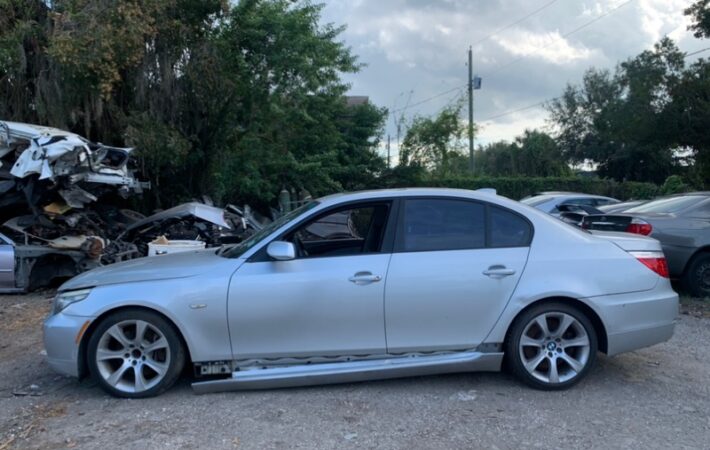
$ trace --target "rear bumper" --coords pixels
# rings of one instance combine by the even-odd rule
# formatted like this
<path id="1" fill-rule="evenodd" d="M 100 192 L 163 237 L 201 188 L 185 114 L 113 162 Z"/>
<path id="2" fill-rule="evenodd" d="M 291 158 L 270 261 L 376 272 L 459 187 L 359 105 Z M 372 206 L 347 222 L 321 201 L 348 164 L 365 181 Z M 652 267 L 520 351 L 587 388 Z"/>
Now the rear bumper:
<path id="1" fill-rule="evenodd" d="M 671 288 L 668 280 L 662 280 L 656 288 L 649 291 L 615 295 L 594 297 L 586 299 L 597 312 L 606 328 L 608 345 L 607 352 L 609 356 L 646 347 L 667 341 L 672 337 L 679 308 L 679 297 Z"/>
<path id="2" fill-rule="evenodd" d="M 72 316 L 60 313 L 46 318 L 43 326 L 44 344 L 47 354 L 47 361 L 51 368 L 57 372 L 66 375 L 75 377 L 79 377 L 79 367 L 78 362 L 79 344 L 77 341 L 77 337 L 82 329 L 86 322 L 90 322 L 92 318 L 88 317 Z"/>

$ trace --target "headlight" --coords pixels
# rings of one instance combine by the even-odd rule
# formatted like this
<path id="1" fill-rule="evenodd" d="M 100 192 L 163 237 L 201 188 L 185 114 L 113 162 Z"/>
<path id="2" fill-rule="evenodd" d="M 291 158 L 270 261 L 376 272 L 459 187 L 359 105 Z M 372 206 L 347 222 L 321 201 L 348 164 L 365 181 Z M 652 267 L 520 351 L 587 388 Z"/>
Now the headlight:
<path id="1" fill-rule="evenodd" d="M 54 300 L 53 314 L 57 314 L 73 303 L 83 300 L 88 296 L 92 289 L 88 288 L 87 289 L 83 289 L 61 292 L 57 294 Z"/>

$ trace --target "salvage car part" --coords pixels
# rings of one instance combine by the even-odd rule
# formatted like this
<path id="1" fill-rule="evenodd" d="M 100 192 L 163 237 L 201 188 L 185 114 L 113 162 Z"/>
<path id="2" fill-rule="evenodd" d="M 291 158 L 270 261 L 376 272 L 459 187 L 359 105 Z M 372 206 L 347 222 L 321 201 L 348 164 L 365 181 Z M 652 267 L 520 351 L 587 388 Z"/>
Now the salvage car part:
<path id="1" fill-rule="evenodd" d="M 580 381 L 589 371 L 598 350 L 611 356 L 666 341 L 671 337 L 678 312 L 678 296 L 670 286 L 659 241 L 647 237 L 620 233 L 588 232 L 567 225 L 545 213 L 491 193 L 446 189 L 400 189 L 354 193 L 325 197 L 285 214 L 239 244 L 172 255 L 99 268 L 73 278 L 60 287 L 57 297 L 91 287 L 89 295 L 47 318 L 43 326 L 49 366 L 62 373 L 82 377 L 90 371 L 110 394 L 138 398 L 158 393 L 121 376 L 121 390 L 105 380 L 144 353 L 116 358 L 110 370 L 98 371 L 95 350 L 111 325 L 142 321 L 153 323 L 167 339 L 171 328 L 180 337 L 195 374 L 194 392 L 293 386 L 479 370 L 500 370 L 504 357 L 519 358 L 519 378 L 537 388 L 562 389 Z M 338 223 L 338 233 L 306 233 L 314 223 Z M 152 321 L 140 313 L 148 311 L 168 325 Z M 136 345 L 135 334 L 127 333 L 129 346 Z M 156 382 L 167 389 L 169 379 Z M 171 356 L 181 347 L 170 345 Z M 104 317 L 115 317 L 105 325 Z"/>

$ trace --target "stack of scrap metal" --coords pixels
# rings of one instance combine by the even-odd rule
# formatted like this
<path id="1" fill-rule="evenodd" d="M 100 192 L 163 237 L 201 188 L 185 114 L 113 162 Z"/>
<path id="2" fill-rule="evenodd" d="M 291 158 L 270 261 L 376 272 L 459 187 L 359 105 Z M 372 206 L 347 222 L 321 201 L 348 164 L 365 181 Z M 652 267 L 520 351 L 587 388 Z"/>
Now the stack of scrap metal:
<path id="1" fill-rule="evenodd" d="M 148 217 L 123 207 L 126 199 L 150 188 L 150 183 L 138 180 L 130 168 L 132 148 L 120 148 L 92 142 L 76 134 L 54 128 L 22 123 L 0 121 L 0 221 L 3 225 L 0 235 L 0 292 L 20 292 L 48 285 L 97 266 L 118 262 L 146 255 L 147 243 L 159 236 L 175 239 L 195 239 L 205 241 L 208 246 L 239 241 L 261 227 L 263 221 L 256 218 L 248 208 L 229 207 L 225 210 L 196 202 L 181 205 Z"/>

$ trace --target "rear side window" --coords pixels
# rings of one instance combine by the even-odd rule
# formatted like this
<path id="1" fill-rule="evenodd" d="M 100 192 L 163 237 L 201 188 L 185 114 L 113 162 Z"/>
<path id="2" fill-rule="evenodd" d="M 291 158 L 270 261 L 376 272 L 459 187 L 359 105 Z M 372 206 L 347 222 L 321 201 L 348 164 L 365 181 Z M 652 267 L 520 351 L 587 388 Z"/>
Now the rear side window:
<path id="1" fill-rule="evenodd" d="M 528 246 L 530 242 L 532 230 L 530 224 L 520 216 L 504 209 L 493 206 L 489 208 L 490 218 L 490 247 L 519 247 Z"/>
<path id="2" fill-rule="evenodd" d="M 403 251 L 420 251 L 474 249 L 485 247 L 485 206 L 480 203 L 465 201 L 442 199 L 413 199 L 405 201 L 402 229 L 398 236 L 399 246 Z"/>

